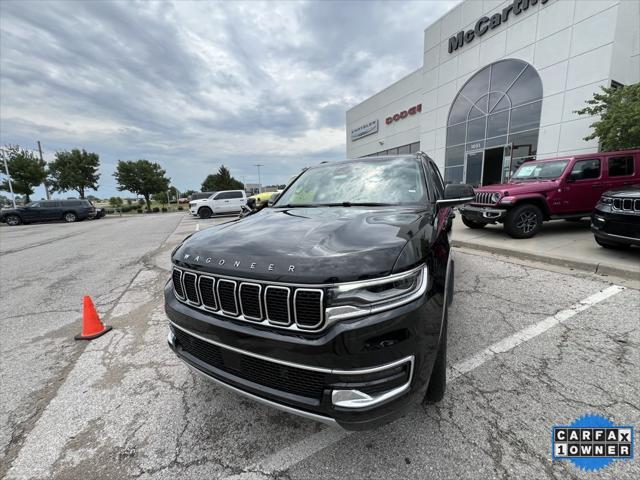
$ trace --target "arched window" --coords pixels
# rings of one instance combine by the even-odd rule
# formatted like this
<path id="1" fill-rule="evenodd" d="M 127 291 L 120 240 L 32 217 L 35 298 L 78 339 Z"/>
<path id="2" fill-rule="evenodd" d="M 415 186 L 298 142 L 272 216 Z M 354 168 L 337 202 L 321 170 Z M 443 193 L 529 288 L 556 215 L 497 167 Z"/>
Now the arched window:
<path id="1" fill-rule="evenodd" d="M 542 86 L 539 76 L 532 66 L 520 60 L 509 59 L 499 61 L 480 70 L 464 85 L 455 98 L 448 115 L 445 158 L 445 182 L 450 183 L 470 183 L 475 185 L 496 183 L 496 178 L 503 181 L 524 161 L 535 157 L 537 148 L 542 98 Z M 491 167 L 490 162 L 495 162 L 495 168 Z"/>

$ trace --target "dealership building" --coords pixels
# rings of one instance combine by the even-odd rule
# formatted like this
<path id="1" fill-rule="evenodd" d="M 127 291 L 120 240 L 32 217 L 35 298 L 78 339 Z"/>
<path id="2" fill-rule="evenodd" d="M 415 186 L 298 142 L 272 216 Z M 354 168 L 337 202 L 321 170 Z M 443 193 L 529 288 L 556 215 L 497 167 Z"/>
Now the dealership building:
<path id="1" fill-rule="evenodd" d="M 584 141 L 595 118 L 575 114 L 603 86 L 629 85 L 640 81 L 640 0 L 465 0 L 424 30 L 424 59 L 422 67 L 349 110 L 346 116 L 348 158 L 424 151 L 437 162 L 447 182 L 481 185 L 505 180 L 523 161 L 599 151 L 597 140 Z"/>

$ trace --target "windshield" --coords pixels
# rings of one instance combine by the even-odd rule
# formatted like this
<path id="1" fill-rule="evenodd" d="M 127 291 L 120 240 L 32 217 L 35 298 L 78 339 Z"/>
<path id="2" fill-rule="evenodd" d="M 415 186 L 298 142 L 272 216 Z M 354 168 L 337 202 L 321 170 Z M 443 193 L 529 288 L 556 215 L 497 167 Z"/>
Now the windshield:
<path id="1" fill-rule="evenodd" d="M 423 170 L 419 161 L 411 158 L 398 158 L 386 160 L 364 160 L 351 163 L 329 164 L 307 170 L 288 188 L 276 202 L 275 207 L 291 206 L 354 205 L 393 205 L 426 203 L 426 191 Z"/>
<path id="2" fill-rule="evenodd" d="M 559 177 L 563 172 L 569 161 L 567 160 L 557 160 L 559 161 L 545 162 L 528 162 L 520 166 L 513 176 L 511 180 L 526 180 L 553 179 Z"/>

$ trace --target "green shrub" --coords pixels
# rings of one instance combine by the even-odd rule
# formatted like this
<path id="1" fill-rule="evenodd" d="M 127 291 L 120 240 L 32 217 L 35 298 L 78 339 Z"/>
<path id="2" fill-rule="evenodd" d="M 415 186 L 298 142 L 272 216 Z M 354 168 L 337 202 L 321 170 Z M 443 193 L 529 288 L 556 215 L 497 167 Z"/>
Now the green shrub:
<path id="1" fill-rule="evenodd" d="M 167 212 L 169 210 L 165 207 L 162 207 L 161 211 L 163 212 Z"/>
<path id="2" fill-rule="evenodd" d="M 141 214 L 142 212 L 143 214 L 143 210 L 141 208 L 137 208 L 137 213 Z"/>
<path id="3" fill-rule="evenodd" d="M 178 210 L 181 211 L 185 210 L 184 209 L 184 207 L 182 206 L 178 206 Z"/>
<path id="4" fill-rule="evenodd" d="M 161 211 L 160 210 L 158 207 L 154 207 L 152 211 L 153 213 L 157 213 Z"/>

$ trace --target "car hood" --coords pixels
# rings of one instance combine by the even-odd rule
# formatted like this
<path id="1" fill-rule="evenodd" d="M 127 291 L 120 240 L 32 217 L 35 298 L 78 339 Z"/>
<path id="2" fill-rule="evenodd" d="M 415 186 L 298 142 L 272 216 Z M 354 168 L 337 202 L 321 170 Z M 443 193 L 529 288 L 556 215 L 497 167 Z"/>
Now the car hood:
<path id="1" fill-rule="evenodd" d="M 635 184 L 628 186 L 614 189 L 604 192 L 603 196 L 614 196 L 620 198 L 636 198 L 640 197 L 640 184 Z"/>
<path id="2" fill-rule="evenodd" d="M 509 195 L 516 195 L 541 192 L 556 188 L 561 184 L 557 178 L 552 180 L 545 180 L 521 182 L 512 182 L 485 186 L 473 189 L 476 192 L 499 192 L 502 196 Z"/>
<path id="3" fill-rule="evenodd" d="M 367 209 L 352 207 L 314 208 L 266 209 L 253 215 L 193 234 L 173 253 L 173 261 L 178 265 L 202 271 L 251 279 L 305 283 L 334 283 L 388 275 L 392 272 L 397 259 L 407 242 L 429 223 L 430 213 L 413 209 Z"/>

